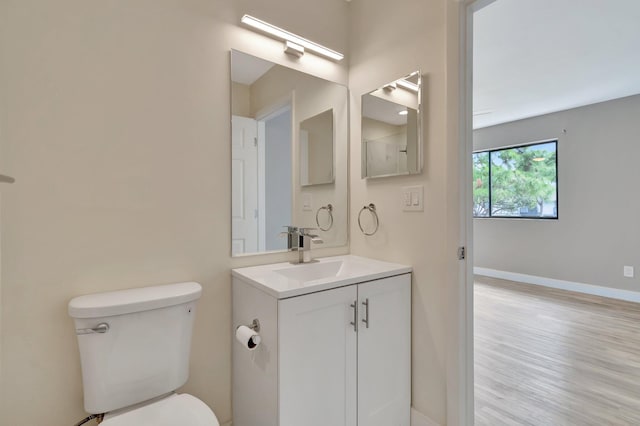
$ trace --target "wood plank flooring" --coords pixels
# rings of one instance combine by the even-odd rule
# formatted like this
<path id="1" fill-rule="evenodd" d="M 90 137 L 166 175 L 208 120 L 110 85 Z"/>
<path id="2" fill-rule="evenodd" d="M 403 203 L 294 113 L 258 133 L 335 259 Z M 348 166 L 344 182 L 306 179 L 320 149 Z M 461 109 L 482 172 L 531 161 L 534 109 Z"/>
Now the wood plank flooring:
<path id="1" fill-rule="evenodd" d="M 626 302 L 484 277 L 476 276 L 474 289 L 475 301 L 475 398 L 476 426 L 525 425 L 539 426 L 544 425 L 640 425 L 640 304 Z"/>

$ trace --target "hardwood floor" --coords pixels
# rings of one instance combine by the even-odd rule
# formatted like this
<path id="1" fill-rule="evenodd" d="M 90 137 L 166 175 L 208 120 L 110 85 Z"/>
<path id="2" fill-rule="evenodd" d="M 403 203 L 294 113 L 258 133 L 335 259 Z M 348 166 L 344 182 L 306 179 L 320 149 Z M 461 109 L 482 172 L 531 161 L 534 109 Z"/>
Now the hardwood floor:
<path id="1" fill-rule="evenodd" d="M 476 276 L 474 292 L 475 298 L 475 398 L 476 426 L 521 425 L 640 425 L 640 304 L 626 302 L 484 277 Z"/>

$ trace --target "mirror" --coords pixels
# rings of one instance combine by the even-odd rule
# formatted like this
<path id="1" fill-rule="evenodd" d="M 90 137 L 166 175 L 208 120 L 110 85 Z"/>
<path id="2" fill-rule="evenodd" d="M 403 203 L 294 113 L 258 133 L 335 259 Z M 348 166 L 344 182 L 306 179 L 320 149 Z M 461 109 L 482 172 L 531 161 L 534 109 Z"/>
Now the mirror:
<path id="1" fill-rule="evenodd" d="M 304 120 L 300 124 L 300 133 L 299 137 L 300 151 L 300 173 L 301 185 L 306 186 L 330 183 L 333 183 L 334 163 L 333 154 L 334 150 L 333 125 L 333 110 L 331 109 Z"/>
<path id="2" fill-rule="evenodd" d="M 420 71 L 416 71 L 410 74 L 363 95 L 361 100 L 362 116 L 362 178 L 368 178 L 422 173 L 422 112 L 421 98 L 422 80 Z"/>
<path id="3" fill-rule="evenodd" d="M 333 247 L 347 245 L 347 171 L 348 99 L 346 87 L 236 50 L 231 50 L 232 195 L 232 256 L 287 250 L 287 239 L 280 236 L 286 225 L 317 228 L 316 232 L 323 241 L 322 247 Z"/>

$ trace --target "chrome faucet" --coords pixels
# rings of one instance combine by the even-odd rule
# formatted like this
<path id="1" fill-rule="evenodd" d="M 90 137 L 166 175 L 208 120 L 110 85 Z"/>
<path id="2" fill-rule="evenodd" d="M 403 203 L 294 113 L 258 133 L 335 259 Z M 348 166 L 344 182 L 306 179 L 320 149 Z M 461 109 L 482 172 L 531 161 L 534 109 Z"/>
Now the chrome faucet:
<path id="1" fill-rule="evenodd" d="M 323 241 L 318 235 L 310 233 L 316 229 L 312 228 L 289 226 L 284 226 L 287 230 L 279 235 L 287 237 L 287 247 L 288 251 L 298 251 L 298 261 L 293 263 L 299 263 L 312 262 L 312 260 L 305 260 L 305 253 L 310 250 L 312 243 L 319 244 L 323 243 Z"/>

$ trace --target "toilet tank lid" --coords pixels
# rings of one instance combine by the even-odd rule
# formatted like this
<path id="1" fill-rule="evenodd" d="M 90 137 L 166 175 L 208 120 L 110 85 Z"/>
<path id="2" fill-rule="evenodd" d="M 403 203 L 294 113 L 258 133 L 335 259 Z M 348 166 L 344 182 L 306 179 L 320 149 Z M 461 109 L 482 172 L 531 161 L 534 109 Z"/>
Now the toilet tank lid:
<path id="1" fill-rule="evenodd" d="M 76 297 L 69 302 L 68 311 L 69 315 L 74 318 L 94 318 L 119 315 L 156 309 L 186 303 L 198 299 L 202 291 L 201 285 L 195 281 L 138 288 L 93 294 Z"/>

